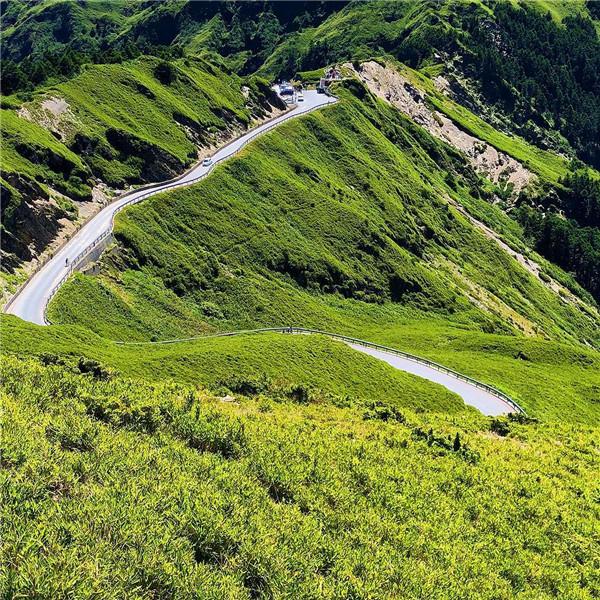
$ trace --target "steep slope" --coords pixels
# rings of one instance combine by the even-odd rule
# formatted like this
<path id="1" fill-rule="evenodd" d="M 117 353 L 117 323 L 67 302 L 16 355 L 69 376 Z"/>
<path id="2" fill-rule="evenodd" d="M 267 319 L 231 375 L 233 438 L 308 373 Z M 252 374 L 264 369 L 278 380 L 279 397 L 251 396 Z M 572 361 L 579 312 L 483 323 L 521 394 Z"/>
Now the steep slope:
<path id="1" fill-rule="evenodd" d="M 233 68 L 245 74 L 259 71 L 270 79 L 344 60 L 363 60 L 386 53 L 415 67 L 432 70 L 447 77 L 453 93 L 462 104 L 481 113 L 496 126 L 515 132 L 534 143 L 577 156 L 598 168 L 599 113 L 598 94 L 599 51 L 597 12 L 592 1 L 546 1 L 412 0 L 404 2 L 263 2 L 241 3 L 170 0 L 158 3 L 118 2 L 66 2 L 47 0 L 31 6 L 19 1 L 4 2 L 3 37 L 5 41 L 3 80 L 9 90 L 29 89 L 48 78 L 73 76 L 86 62 L 120 62 L 143 53 L 169 57 L 209 49 L 222 54 Z"/>
<path id="2" fill-rule="evenodd" d="M 347 312 L 360 321 L 384 307 L 429 311 L 488 330 L 597 341 L 597 312 L 584 302 L 566 302 L 553 291 L 452 208 L 451 203 L 467 200 L 503 223 L 499 212 L 468 194 L 477 177 L 464 164 L 462 158 L 369 94 L 358 82 L 349 82 L 339 105 L 283 127 L 252 145 L 252 151 L 216 170 L 209 180 L 189 189 L 162 195 L 119 216 L 115 229 L 118 244 L 102 278 L 80 277 L 59 294 L 50 314 L 55 321 L 84 323 L 97 331 L 118 337 L 188 334 L 205 329 L 205 322 L 221 327 L 234 328 L 260 324 L 288 323 L 339 327 Z M 95 310 L 102 296 L 102 319 Z M 169 308 L 162 319 L 160 305 Z M 86 316 L 85 306 L 94 308 Z M 510 243 L 523 244 L 517 237 Z"/>
<path id="3" fill-rule="evenodd" d="M 345 65 L 344 70 L 361 79 L 373 93 L 400 110 L 433 135 L 459 150 L 470 164 L 493 184 L 492 199 L 523 226 L 528 243 L 546 257 L 574 275 L 576 280 L 588 290 L 596 301 L 600 301 L 600 173 L 592 169 L 582 169 L 576 162 L 569 163 L 558 155 L 532 146 L 519 137 L 506 135 L 491 127 L 471 112 L 458 105 L 447 96 L 447 81 L 438 77 L 434 82 L 404 65 L 370 61 L 361 64 Z M 529 258 L 519 260 L 539 276 L 539 267 Z M 569 292 L 563 287 L 561 294 L 569 296 Z M 487 228 L 483 228 L 489 236 L 494 234 Z"/>
<path id="4" fill-rule="evenodd" d="M 82 2 L 69 2 L 53 0 L 43 0 L 39 2 L 30 2 L 19 0 L 2 0 L 2 8 L 3 60 L 10 60 L 20 62 L 27 58 L 62 52 L 72 49 L 81 52 L 97 49 L 112 34 L 123 26 L 123 22 L 138 3 L 131 1 L 112 2 L 108 1 Z"/>
<path id="5" fill-rule="evenodd" d="M 163 195 L 118 216 L 115 232 L 118 244 L 105 256 L 98 276 L 78 275 L 59 292 L 49 309 L 52 322 L 82 324 L 105 336 L 120 339 L 160 339 L 202 334 L 208 331 L 295 324 L 344 332 L 427 356 L 497 386 L 539 414 L 594 414 L 599 385 L 591 362 L 576 360 L 585 370 L 577 373 L 567 357 L 559 359 L 560 369 L 531 356 L 565 356 L 539 337 L 598 344 L 598 314 L 588 296 L 560 271 L 525 249 L 518 226 L 498 209 L 468 193 L 478 180 L 458 155 L 367 92 L 358 82 L 349 82 L 339 90 L 340 104 L 290 124 L 249 146 L 242 156 L 219 168 L 208 180 L 187 190 Z M 490 235 L 483 224 L 466 215 L 460 203 L 477 212 L 501 234 Z M 556 277 L 571 286 L 573 293 L 556 288 Z M 533 271 L 530 265 L 538 263 L 542 271 Z"/>
<path id="6" fill-rule="evenodd" d="M 37 258 L 43 250 L 72 231 L 78 218 L 83 219 L 96 211 L 116 193 L 129 185 L 167 179 L 178 174 L 217 144 L 221 144 L 253 122 L 277 113 L 283 105 L 261 79 L 243 81 L 217 63 L 198 57 L 167 63 L 151 56 L 119 65 L 92 65 L 72 80 L 37 92 L 30 101 L 13 105 L 12 109 L 4 110 L 1 121 L 3 140 L 3 235 L 4 270 L 12 270 L 22 262 Z"/>
<path id="7" fill-rule="evenodd" d="M 575 154 L 595 167 L 599 166 L 600 113 L 599 74 L 600 42 L 589 13 L 583 3 L 508 2 L 500 1 L 488 2 L 415 0 L 410 2 L 353 2 L 315 27 L 296 32 L 281 43 L 259 70 L 267 76 L 314 69 L 324 64 L 350 60 L 360 61 L 386 54 L 412 66 L 447 79 L 454 98 L 468 108 L 479 113 L 498 128 L 516 133 L 541 146 L 566 153 Z"/>

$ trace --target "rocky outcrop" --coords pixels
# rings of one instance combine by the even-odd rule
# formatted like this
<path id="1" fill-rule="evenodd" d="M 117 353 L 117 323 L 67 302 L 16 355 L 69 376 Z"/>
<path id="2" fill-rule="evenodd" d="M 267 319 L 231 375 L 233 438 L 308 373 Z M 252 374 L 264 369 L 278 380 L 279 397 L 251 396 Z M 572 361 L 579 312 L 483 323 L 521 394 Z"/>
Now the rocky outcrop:
<path id="1" fill-rule="evenodd" d="M 59 220 L 67 216 L 64 210 L 50 200 L 37 183 L 19 175 L 8 173 L 3 175 L 10 188 L 0 183 L 3 200 L 2 207 L 2 216 L 3 230 L 1 243 L 3 270 L 12 271 L 21 261 L 29 261 L 36 257 L 56 236 L 60 227 Z"/>
<path id="2" fill-rule="evenodd" d="M 495 183 L 504 183 L 513 185 L 513 192 L 515 197 L 535 176 L 516 160 L 485 142 L 460 129 L 455 123 L 443 114 L 428 106 L 426 94 L 415 87 L 397 71 L 373 61 L 361 63 L 359 72 L 349 63 L 344 66 L 354 72 L 365 84 L 369 90 L 404 113 L 434 136 L 449 144 L 463 153 L 471 165 L 479 172 L 487 176 Z"/>

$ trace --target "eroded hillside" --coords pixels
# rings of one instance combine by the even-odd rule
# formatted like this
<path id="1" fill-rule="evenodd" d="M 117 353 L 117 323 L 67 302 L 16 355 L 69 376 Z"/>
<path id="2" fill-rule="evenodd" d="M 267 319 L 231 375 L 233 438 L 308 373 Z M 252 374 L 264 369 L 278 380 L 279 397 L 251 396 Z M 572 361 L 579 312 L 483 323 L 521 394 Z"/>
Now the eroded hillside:
<path id="1" fill-rule="evenodd" d="M 446 142 L 464 154 L 469 163 L 479 172 L 484 173 L 494 184 L 502 184 L 510 186 L 510 193 L 516 195 L 533 180 L 534 175 L 518 161 L 498 150 L 484 140 L 477 138 L 458 127 L 452 120 L 428 103 L 426 94 L 417 88 L 405 77 L 395 69 L 373 61 L 360 63 L 358 72 L 350 62 L 343 66 L 360 78 L 372 92 L 400 110 L 434 136 Z"/>

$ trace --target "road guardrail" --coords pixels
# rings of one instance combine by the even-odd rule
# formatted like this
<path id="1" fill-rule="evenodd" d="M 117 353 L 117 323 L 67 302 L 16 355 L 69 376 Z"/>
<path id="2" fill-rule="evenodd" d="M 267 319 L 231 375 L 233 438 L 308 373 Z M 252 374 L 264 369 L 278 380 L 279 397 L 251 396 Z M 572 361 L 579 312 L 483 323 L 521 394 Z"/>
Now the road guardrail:
<path id="1" fill-rule="evenodd" d="M 253 329 L 219 333 L 202 336 L 183 338 L 152 342 L 114 342 L 119 345 L 151 345 L 171 344 L 196 341 L 205 339 L 274 332 L 293 334 L 311 334 L 322 335 L 342 342 L 355 344 L 393 354 L 412 361 L 429 367 L 470 384 L 489 393 L 504 402 L 520 414 L 526 414 L 525 410 L 515 401 L 506 394 L 494 387 L 472 378 L 431 360 L 406 352 L 397 349 L 361 339 L 316 329 L 290 326 L 286 327 L 277 327 Z"/>

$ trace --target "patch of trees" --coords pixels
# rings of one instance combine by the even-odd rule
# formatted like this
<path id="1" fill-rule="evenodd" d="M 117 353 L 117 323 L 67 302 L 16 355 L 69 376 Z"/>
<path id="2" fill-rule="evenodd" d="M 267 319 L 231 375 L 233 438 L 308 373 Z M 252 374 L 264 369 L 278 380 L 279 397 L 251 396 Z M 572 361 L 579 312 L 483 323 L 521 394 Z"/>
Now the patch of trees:
<path id="1" fill-rule="evenodd" d="M 561 201 L 561 206 L 568 216 L 577 221 L 580 225 L 585 226 L 600 228 L 600 180 L 590 176 L 589 172 L 586 170 L 567 174 L 568 175 L 560 181 L 566 187 L 565 191 L 559 193 Z"/>
<path id="2" fill-rule="evenodd" d="M 600 303 L 600 180 L 592 176 L 586 168 L 568 173 L 561 181 L 561 186 L 556 188 L 544 187 L 534 195 L 525 192 L 521 194 L 515 216 L 522 225 L 533 247 L 541 254 L 567 271 L 572 272 L 576 280 Z"/>
<path id="3" fill-rule="evenodd" d="M 498 104 L 521 126 L 531 122 L 543 128 L 557 129 L 568 139 L 581 159 L 596 167 L 600 166 L 600 43 L 591 20 L 578 16 L 567 16 L 560 25 L 554 21 L 550 14 L 545 15 L 524 3 L 517 7 L 502 2 L 494 4 L 494 20 L 488 19 L 483 22 L 481 13 L 472 12 L 464 17 L 465 43 L 469 50 L 465 60 L 469 74 L 480 81 L 482 90 L 488 101 Z"/>
<path id="4" fill-rule="evenodd" d="M 120 63 L 137 57 L 141 55 L 152 55 L 167 60 L 182 57 L 182 49 L 176 46 L 167 46 L 153 45 L 143 42 L 138 44 L 128 41 L 121 46 L 108 48 L 76 49 L 72 46 L 57 48 L 28 57 L 22 61 L 2 60 L 0 68 L 1 76 L 1 92 L 6 95 L 22 91 L 30 91 L 49 80 L 64 80 L 77 74 L 83 64 L 89 63 L 104 64 L 111 64 Z"/>
<path id="5" fill-rule="evenodd" d="M 596 301 L 600 302 L 600 229 L 593 227 L 579 227 L 576 222 L 562 217 L 555 213 L 548 213 L 544 214 L 530 207 L 522 206 L 517 210 L 517 217 L 536 250 L 545 257 L 567 271 L 572 272 L 576 280 L 593 295 Z"/>

